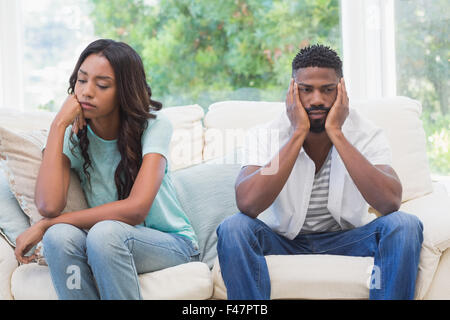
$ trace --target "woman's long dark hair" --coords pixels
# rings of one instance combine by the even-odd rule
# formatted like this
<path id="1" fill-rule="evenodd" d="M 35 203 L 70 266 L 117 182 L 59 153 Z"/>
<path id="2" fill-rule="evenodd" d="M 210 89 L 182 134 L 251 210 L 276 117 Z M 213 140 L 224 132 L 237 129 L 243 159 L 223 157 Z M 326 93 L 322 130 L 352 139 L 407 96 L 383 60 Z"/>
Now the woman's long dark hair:
<path id="1" fill-rule="evenodd" d="M 142 154 L 141 137 L 147 126 L 148 118 L 157 118 L 150 110 L 158 110 L 162 109 L 162 104 L 151 99 L 152 93 L 147 81 L 142 61 L 139 55 L 128 44 L 107 39 L 101 39 L 93 42 L 82 52 L 69 81 L 68 94 L 74 94 L 79 69 L 86 58 L 92 54 L 100 54 L 108 60 L 114 71 L 116 84 L 120 118 L 120 124 L 117 144 L 121 159 L 116 169 L 114 178 L 118 193 L 118 200 L 124 199 L 128 197 L 142 163 Z M 83 170 L 90 184 L 90 176 L 87 170 L 91 164 L 88 152 L 89 141 L 87 135 L 87 126 L 77 134 L 82 155 L 84 159 Z M 73 133 L 71 133 L 70 139 L 76 148 L 77 143 L 73 138 Z M 85 120 L 89 123 L 89 119 Z"/>

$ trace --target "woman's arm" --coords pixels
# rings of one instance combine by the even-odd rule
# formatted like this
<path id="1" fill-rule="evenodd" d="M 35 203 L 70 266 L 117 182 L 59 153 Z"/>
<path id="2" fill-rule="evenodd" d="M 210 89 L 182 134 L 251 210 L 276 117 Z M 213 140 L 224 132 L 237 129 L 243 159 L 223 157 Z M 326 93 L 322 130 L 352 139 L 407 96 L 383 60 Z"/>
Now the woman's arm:
<path id="1" fill-rule="evenodd" d="M 98 222 L 105 220 L 115 220 L 124 222 L 131 225 L 136 225 L 142 223 L 146 217 L 151 207 L 162 182 L 164 176 L 166 165 L 166 160 L 162 155 L 151 153 L 145 155 L 140 169 L 129 196 L 125 199 L 111 202 L 100 206 L 79 211 L 66 213 L 53 218 L 45 218 L 40 221 L 29 228 L 16 239 L 16 245 L 15 254 L 18 260 L 23 263 L 29 263 L 35 256 L 25 257 L 24 255 L 36 244 L 41 240 L 46 230 L 54 224 L 63 223 L 71 224 L 79 228 L 88 229 Z"/>
<path id="2" fill-rule="evenodd" d="M 56 123 L 52 123 L 42 161 L 37 178 L 35 189 L 35 203 L 41 215 L 45 217 L 57 217 L 62 211 L 66 204 L 66 199 L 70 178 L 70 161 L 63 153 L 63 148 L 65 127 Z"/>
<path id="3" fill-rule="evenodd" d="M 39 171 L 35 188 L 35 203 L 41 215 L 45 217 L 56 217 L 61 213 L 66 204 L 66 198 L 70 180 L 70 160 L 63 153 L 63 149 L 65 130 L 78 116 L 82 115 L 81 108 L 75 96 L 72 95 L 67 98 L 51 125 L 45 151 Z M 80 122 L 80 126 L 84 125 L 84 119 Z"/>
<path id="4" fill-rule="evenodd" d="M 71 224 L 79 228 L 88 229 L 98 222 L 105 220 L 116 220 L 124 222 L 131 225 L 138 225 L 144 221 L 149 211 L 159 189 L 163 179 L 166 165 L 166 160 L 161 154 L 151 153 L 144 156 L 142 164 L 132 188 L 130 194 L 126 199 L 115 201 L 91 208 L 79 211 L 66 213 L 55 218 L 46 219 L 43 227 L 48 228 L 52 225 L 59 223 L 64 223 Z"/>

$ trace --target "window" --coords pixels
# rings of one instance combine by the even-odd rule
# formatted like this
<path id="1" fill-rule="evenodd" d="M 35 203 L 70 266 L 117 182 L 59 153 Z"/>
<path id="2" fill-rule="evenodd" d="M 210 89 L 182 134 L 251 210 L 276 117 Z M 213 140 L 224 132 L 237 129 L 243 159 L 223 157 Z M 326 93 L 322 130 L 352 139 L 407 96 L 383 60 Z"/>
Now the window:
<path id="1" fill-rule="evenodd" d="M 450 170 L 450 140 L 449 81 L 448 0 L 297 0 L 244 0 L 222 1 L 196 0 L 19 0 L 15 1 L 1 0 L 0 38 L 3 44 L 17 38 L 20 45 L 0 48 L 0 104 L 6 105 L 15 98 L 28 109 L 43 109 L 57 111 L 65 98 L 70 74 L 81 51 L 95 38 L 110 38 L 127 42 L 136 49 L 143 59 L 154 99 L 162 102 L 166 107 L 197 103 L 206 109 L 213 102 L 229 99 L 279 101 L 284 99 L 289 79 L 291 59 L 301 46 L 316 42 L 330 44 L 344 59 L 344 72 L 352 98 L 367 98 L 394 95 L 404 95 L 421 101 L 423 108 L 422 118 L 428 139 L 428 154 L 432 172 L 449 176 Z M 20 70 L 23 78 L 9 70 Z M 10 66 L 4 61 L 14 61 L 15 67 Z M 23 65 L 17 61 L 23 52 Z M 14 32 L 1 32 L 7 27 Z M 20 10 L 22 19 L 15 18 Z"/>
<path id="2" fill-rule="evenodd" d="M 92 7 L 89 0 L 68 0 L 64 1 L 54 0 L 22 0 L 23 61 L 24 103 L 26 109 L 42 109 L 57 111 L 67 95 L 68 81 L 77 60 L 81 52 L 94 38 L 94 29 L 89 15 Z"/>
<path id="3" fill-rule="evenodd" d="M 421 101 L 423 108 L 422 118 L 428 141 L 428 156 L 431 169 L 436 174 L 450 175 L 450 92 L 449 63 L 450 59 L 449 26 L 449 2 L 445 0 L 395 0 L 397 81 L 397 94 L 407 96 Z"/>
<path id="4" fill-rule="evenodd" d="M 168 1 L 148 0 L 95 0 L 69 1 L 47 0 L 43 1 L 23 0 L 25 105 L 29 108 L 58 110 L 65 96 L 70 74 L 81 51 L 94 38 L 109 38 L 126 42 L 136 49 L 143 59 L 154 99 L 162 102 L 166 106 L 192 104 L 197 103 L 206 109 L 213 102 L 227 99 L 280 101 L 284 99 L 289 81 L 291 60 L 300 47 L 310 43 L 320 42 L 329 44 L 340 53 L 339 1 L 244 0 L 215 2 L 206 0 L 197 1 L 187 0 Z"/>

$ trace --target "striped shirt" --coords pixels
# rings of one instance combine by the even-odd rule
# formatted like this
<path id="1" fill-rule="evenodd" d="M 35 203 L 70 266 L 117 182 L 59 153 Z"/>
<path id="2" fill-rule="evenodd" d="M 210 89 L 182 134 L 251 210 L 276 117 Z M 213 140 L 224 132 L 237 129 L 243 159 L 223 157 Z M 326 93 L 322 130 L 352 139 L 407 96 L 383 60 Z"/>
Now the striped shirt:
<path id="1" fill-rule="evenodd" d="M 315 175 L 310 199 L 305 221 L 301 230 L 300 233 L 329 232 L 342 230 L 340 226 L 330 213 L 327 207 L 328 202 L 329 184 L 331 161 L 331 148 L 330 151 L 320 170 Z"/>

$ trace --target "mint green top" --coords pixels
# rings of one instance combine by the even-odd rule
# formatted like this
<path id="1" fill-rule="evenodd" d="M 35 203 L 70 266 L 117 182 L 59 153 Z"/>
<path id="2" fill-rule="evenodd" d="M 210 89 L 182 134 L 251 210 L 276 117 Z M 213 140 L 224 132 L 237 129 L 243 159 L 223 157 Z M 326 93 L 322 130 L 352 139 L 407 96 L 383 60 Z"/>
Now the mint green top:
<path id="1" fill-rule="evenodd" d="M 141 141 L 142 147 L 142 156 L 151 153 L 159 153 L 167 159 L 165 173 L 162 183 L 149 212 L 142 225 L 147 227 L 156 229 L 163 232 L 179 234 L 188 238 L 197 244 L 197 238 L 188 218 L 177 199 L 175 189 L 172 182 L 169 170 L 169 145 L 173 130 L 171 123 L 163 113 L 155 112 L 157 119 L 148 119 L 148 125 L 142 135 Z M 63 152 L 70 160 L 71 166 L 78 174 L 89 207 L 94 207 L 118 200 L 118 194 L 114 179 L 115 171 L 121 159 L 116 140 L 105 140 L 97 136 L 88 124 L 88 136 L 89 142 L 88 153 L 92 164 L 88 169 L 90 176 L 91 188 L 83 169 L 84 160 L 81 154 L 81 150 L 78 145 L 71 153 L 73 146 L 70 140 L 71 125 L 66 130 L 64 140 Z M 73 138 L 78 142 L 78 137 L 74 133 Z"/>

